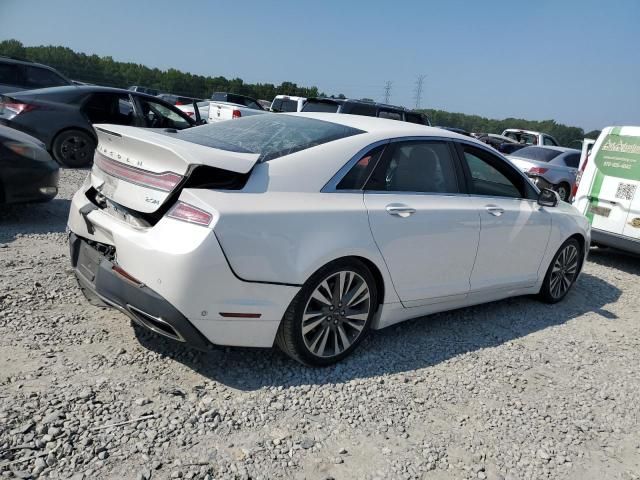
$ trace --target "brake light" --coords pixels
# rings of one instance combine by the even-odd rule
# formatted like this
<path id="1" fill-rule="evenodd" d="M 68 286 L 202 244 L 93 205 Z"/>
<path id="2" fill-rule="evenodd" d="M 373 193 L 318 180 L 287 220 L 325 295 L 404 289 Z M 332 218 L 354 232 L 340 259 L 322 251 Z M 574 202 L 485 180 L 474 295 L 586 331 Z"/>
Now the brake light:
<path id="1" fill-rule="evenodd" d="M 33 110 L 37 108 L 37 106 L 32 104 L 16 102 L 14 101 L 12 102 L 0 102 L 0 111 L 4 110 L 2 109 L 8 110 L 16 114 L 25 113 Z"/>
<path id="2" fill-rule="evenodd" d="M 232 114 L 232 118 L 234 119 L 239 118 L 242 116 L 240 110 L 236 109 L 234 109 Z"/>
<path id="3" fill-rule="evenodd" d="M 576 176 L 576 179 L 573 186 L 571 194 L 571 199 L 575 198 L 577 194 L 577 192 L 581 178 L 585 170 L 587 164 L 589 160 L 589 154 L 587 153 L 585 157 L 585 160 L 581 166 Z"/>
<path id="4" fill-rule="evenodd" d="M 548 168 L 538 167 L 533 167 L 528 170 L 528 174 L 541 175 L 545 173 L 549 170 Z"/>
<path id="5" fill-rule="evenodd" d="M 167 217 L 203 226 L 208 226 L 211 222 L 213 218 L 212 214 L 196 207 L 181 201 L 178 201 L 171 209 L 168 213 Z"/>
<path id="6" fill-rule="evenodd" d="M 93 161 L 99 169 L 112 176 L 138 185 L 158 190 L 169 192 L 173 190 L 182 180 L 182 176 L 172 172 L 155 173 L 123 164 L 119 162 L 112 160 L 100 153 L 97 153 Z"/>

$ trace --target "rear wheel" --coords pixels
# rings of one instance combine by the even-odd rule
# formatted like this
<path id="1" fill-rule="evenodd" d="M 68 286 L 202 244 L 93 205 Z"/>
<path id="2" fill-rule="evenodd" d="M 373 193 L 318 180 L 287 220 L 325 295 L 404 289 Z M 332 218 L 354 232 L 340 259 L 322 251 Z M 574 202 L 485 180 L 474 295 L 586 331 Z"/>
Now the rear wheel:
<path id="1" fill-rule="evenodd" d="M 355 259 L 333 262 L 317 271 L 303 286 L 290 305 L 285 314 L 276 339 L 277 345 L 292 358 L 306 365 L 323 366 L 332 364 L 342 359 L 351 353 L 366 335 L 377 306 L 377 291 L 375 281 L 371 273 L 365 265 Z"/>
<path id="2" fill-rule="evenodd" d="M 570 187 L 569 185 L 565 183 L 561 183 L 556 187 L 556 191 L 560 197 L 561 201 L 567 202 L 569 198 L 570 192 Z"/>
<path id="3" fill-rule="evenodd" d="M 86 132 L 79 130 L 68 130 L 59 134 L 55 139 L 53 143 L 52 150 L 53 155 L 57 162 L 62 165 L 74 168 L 81 167 L 90 166 L 92 162 L 94 153 L 96 146 L 95 140 Z"/>
<path id="4" fill-rule="evenodd" d="M 582 249 L 579 243 L 576 239 L 571 238 L 562 245 L 554 257 L 549 267 L 539 294 L 540 298 L 547 303 L 555 303 L 563 299 L 567 294 L 573 285 L 577 277 L 580 270 L 582 259 Z"/>

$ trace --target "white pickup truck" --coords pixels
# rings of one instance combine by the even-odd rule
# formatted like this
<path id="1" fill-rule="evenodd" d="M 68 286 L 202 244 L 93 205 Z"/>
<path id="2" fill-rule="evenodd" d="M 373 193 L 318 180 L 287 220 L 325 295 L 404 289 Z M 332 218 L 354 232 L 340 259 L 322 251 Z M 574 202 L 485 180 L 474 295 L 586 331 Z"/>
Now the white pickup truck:
<path id="1" fill-rule="evenodd" d="M 255 99 L 242 95 L 219 92 L 215 92 L 212 96 L 209 106 L 206 118 L 209 123 L 233 119 L 252 115 L 268 113 Z"/>

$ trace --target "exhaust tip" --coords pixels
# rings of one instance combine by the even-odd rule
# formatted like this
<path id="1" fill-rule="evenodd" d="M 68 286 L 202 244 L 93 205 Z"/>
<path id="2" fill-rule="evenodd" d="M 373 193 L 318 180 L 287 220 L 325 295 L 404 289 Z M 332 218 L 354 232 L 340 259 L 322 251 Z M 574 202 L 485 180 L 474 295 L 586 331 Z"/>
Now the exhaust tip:
<path id="1" fill-rule="evenodd" d="M 186 342 L 183 336 L 171 325 L 160 317 L 154 316 L 140 309 L 128 304 L 127 309 L 131 314 L 134 320 L 146 328 L 171 339 L 182 342 Z"/>

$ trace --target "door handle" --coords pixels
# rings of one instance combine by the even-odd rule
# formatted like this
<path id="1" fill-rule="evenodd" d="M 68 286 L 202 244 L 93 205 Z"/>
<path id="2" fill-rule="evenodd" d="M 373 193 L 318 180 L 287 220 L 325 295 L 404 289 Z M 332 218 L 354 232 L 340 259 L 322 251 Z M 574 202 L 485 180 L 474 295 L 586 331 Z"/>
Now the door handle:
<path id="1" fill-rule="evenodd" d="M 504 213 L 504 209 L 496 206 L 487 206 L 486 209 L 488 213 L 492 215 L 498 217 L 500 216 Z"/>
<path id="2" fill-rule="evenodd" d="M 415 209 L 403 204 L 391 204 L 386 206 L 386 211 L 391 215 L 397 216 L 405 218 L 411 215 L 417 211 Z"/>

